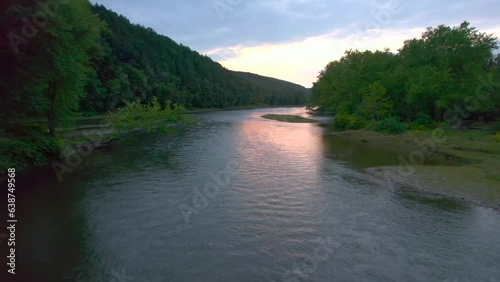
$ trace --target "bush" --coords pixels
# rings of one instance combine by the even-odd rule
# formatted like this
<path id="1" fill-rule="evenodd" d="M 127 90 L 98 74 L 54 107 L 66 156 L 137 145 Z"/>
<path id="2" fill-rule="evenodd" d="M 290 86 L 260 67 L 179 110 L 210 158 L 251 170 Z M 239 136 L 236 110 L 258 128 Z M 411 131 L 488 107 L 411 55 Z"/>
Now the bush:
<path id="1" fill-rule="evenodd" d="M 362 119 L 358 117 L 352 115 L 346 114 L 337 114 L 334 119 L 333 122 L 334 128 L 340 130 L 356 130 L 364 128 L 366 126 L 366 122 Z"/>
<path id="2" fill-rule="evenodd" d="M 445 130 L 447 130 L 451 128 L 451 125 L 447 122 L 444 121 L 437 124 L 438 128 Z"/>
<path id="3" fill-rule="evenodd" d="M 362 119 L 357 117 L 356 116 L 354 120 L 351 124 L 351 128 L 355 130 L 358 130 L 366 127 L 366 122 Z"/>
<path id="4" fill-rule="evenodd" d="M 410 129 L 421 130 L 423 130 L 435 128 L 436 124 L 432 117 L 427 114 L 423 113 L 419 113 L 416 117 L 410 124 Z"/>
<path id="5" fill-rule="evenodd" d="M 399 118 L 393 117 L 388 117 L 390 118 L 386 118 L 379 121 L 375 124 L 375 130 L 379 132 L 382 132 L 394 134 L 401 134 L 405 132 L 406 131 L 406 127 L 404 123 L 400 122 Z"/>
<path id="6" fill-rule="evenodd" d="M 416 126 L 411 127 L 411 129 L 416 130 L 426 130 L 430 129 L 430 128 L 424 125 L 417 125 L 419 126 L 414 127 Z"/>
<path id="7" fill-rule="evenodd" d="M 493 141 L 497 143 L 500 143 L 500 132 L 497 132 L 493 137 Z"/>
<path id="8" fill-rule="evenodd" d="M 49 161 L 56 158 L 59 154 L 59 147 L 55 139 L 47 133 L 45 127 L 41 126 L 32 125 L 25 127 L 18 127 L 12 130 L 8 130 L 6 135 L 0 138 L 0 165 L 3 172 L 9 167 L 14 167 L 17 169 L 21 170 L 29 166 L 41 166 L 45 164 Z"/>
<path id="9" fill-rule="evenodd" d="M 337 114 L 334 119 L 333 122 L 333 124 L 336 129 L 343 130 L 347 129 L 349 126 L 350 121 L 350 117 L 349 115 L 341 114 Z"/>
<path id="10" fill-rule="evenodd" d="M 172 105 L 170 101 L 166 101 L 165 107 L 162 107 L 155 96 L 152 101 L 146 105 L 142 104 L 138 100 L 133 102 L 127 103 L 125 107 L 121 108 L 115 113 L 110 114 L 107 119 L 109 125 L 120 132 L 121 131 L 133 131 L 139 128 L 147 129 L 149 132 L 156 131 L 168 131 L 168 123 L 174 123 L 182 121 L 186 118 L 184 114 L 185 110 L 183 106 L 176 104 Z"/>

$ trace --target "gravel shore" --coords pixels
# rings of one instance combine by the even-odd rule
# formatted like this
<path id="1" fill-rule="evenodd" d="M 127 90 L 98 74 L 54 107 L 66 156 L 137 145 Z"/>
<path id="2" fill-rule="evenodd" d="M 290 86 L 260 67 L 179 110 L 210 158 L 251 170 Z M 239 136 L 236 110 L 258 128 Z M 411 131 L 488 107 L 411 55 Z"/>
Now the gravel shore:
<path id="1" fill-rule="evenodd" d="M 411 172 L 396 166 L 386 166 L 382 167 L 374 167 L 363 170 L 368 174 L 399 185 L 428 193 L 440 195 L 456 199 L 465 200 L 483 206 L 490 207 L 500 211 L 500 198 L 498 195 L 499 188 L 496 182 L 490 181 L 484 177 L 483 173 L 480 169 L 464 166 L 415 166 Z"/>

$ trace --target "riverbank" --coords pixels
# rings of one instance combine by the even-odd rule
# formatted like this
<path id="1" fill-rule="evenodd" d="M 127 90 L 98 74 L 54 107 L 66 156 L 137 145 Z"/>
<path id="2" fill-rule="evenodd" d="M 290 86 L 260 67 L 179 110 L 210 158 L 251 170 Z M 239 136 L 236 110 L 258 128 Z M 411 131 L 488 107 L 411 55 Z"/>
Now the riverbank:
<path id="1" fill-rule="evenodd" d="M 261 116 L 266 119 L 278 121 L 282 122 L 297 123 L 318 123 L 319 121 L 312 119 L 310 119 L 295 115 L 291 115 L 273 114 L 269 114 Z"/>
<path id="2" fill-rule="evenodd" d="M 374 146 L 390 147 L 401 152 L 401 166 L 394 166 L 372 167 L 365 169 L 367 173 L 397 184 L 427 192 L 464 200 L 500 209 L 500 177 L 499 173 L 500 163 L 500 143 L 494 142 L 492 133 L 482 130 L 447 130 L 438 132 L 439 138 L 435 138 L 437 133 L 429 130 L 419 131 L 410 131 L 401 135 L 389 135 L 367 130 L 332 132 L 326 133 L 344 137 L 356 142 L 367 143 Z M 430 166 L 421 164 L 421 157 L 441 160 L 443 164 Z"/>
<path id="3" fill-rule="evenodd" d="M 63 151 L 73 151 L 82 148 L 105 149 L 111 145 L 117 139 L 123 134 L 118 134 L 105 123 L 109 113 L 88 117 L 80 117 L 75 120 L 75 126 L 68 128 L 57 128 L 58 137 L 49 136 L 46 121 L 41 119 L 33 119 L 19 125 L 17 130 L 22 132 L 6 135 L 5 132 L 0 132 L 0 142 L 2 155 L 0 158 L 0 166 L 2 169 L 0 172 L 0 182 L 5 180 L 5 172 L 8 167 L 16 167 L 17 171 L 22 171 L 44 166 L 55 160 L 65 157 Z M 197 109 L 184 110 L 179 113 L 188 116 L 204 113 L 222 111 L 250 110 L 251 109 L 261 108 L 292 107 L 292 106 L 247 105 L 246 105 L 233 107 Z M 133 128 L 125 131 L 134 132 L 140 130 L 140 128 Z M 40 144 L 34 144 L 39 141 Z M 26 137 L 29 136 L 30 140 Z"/>
<path id="4" fill-rule="evenodd" d="M 303 105 L 290 105 L 280 106 L 260 105 L 248 105 L 244 106 L 237 106 L 222 108 L 205 108 L 189 109 L 184 112 L 184 114 L 196 114 L 212 112 L 225 111 L 249 110 L 255 109 L 268 108 L 281 108 L 302 107 L 306 107 Z"/>

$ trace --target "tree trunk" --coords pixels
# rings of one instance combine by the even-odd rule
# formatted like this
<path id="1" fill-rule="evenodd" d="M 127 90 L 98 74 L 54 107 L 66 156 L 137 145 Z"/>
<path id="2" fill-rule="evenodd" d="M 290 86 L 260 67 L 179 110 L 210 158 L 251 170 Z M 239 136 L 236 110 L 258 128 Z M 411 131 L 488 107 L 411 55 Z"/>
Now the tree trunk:
<path id="1" fill-rule="evenodd" d="M 56 132 L 56 85 L 55 81 L 51 81 L 48 88 L 49 104 L 48 116 L 49 130 L 50 135 L 55 136 Z"/>

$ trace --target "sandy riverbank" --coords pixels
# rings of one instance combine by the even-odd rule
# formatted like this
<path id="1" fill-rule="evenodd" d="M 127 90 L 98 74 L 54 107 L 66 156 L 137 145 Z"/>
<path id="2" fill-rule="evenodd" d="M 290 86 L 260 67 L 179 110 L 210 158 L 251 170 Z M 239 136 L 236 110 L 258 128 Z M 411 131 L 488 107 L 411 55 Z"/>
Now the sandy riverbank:
<path id="1" fill-rule="evenodd" d="M 333 132 L 326 133 L 345 137 L 355 142 L 360 142 L 370 144 L 375 148 L 379 146 L 388 146 L 399 151 L 404 159 L 399 166 L 392 166 L 370 167 L 363 170 L 367 173 L 395 184 L 435 194 L 443 195 L 451 198 L 462 199 L 482 205 L 500 209 L 500 143 L 493 142 L 491 133 L 479 130 L 444 131 L 440 132 L 440 139 L 436 140 L 432 138 L 433 131 L 411 131 L 401 135 L 388 135 L 366 130 L 353 131 Z M 439 165 L 420 165 L 419 156 L 441 160 L 443 164 Z"/>

